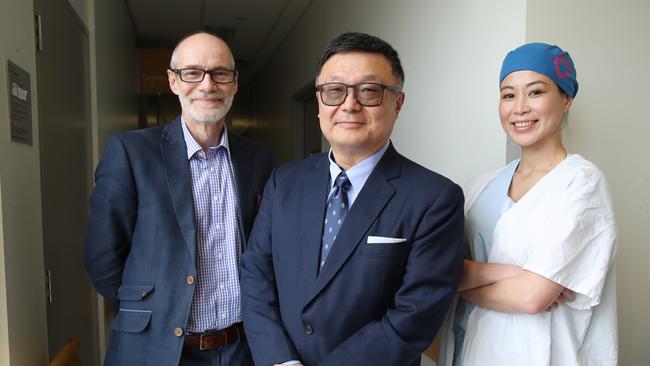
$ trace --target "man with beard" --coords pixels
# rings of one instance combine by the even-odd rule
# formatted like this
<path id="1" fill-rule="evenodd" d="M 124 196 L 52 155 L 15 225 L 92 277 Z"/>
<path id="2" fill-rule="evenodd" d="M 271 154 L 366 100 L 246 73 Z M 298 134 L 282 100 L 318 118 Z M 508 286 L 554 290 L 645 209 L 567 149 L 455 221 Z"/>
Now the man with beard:
<path id="1" fill-rule="evenodd" d="M 179 97 L 182 115 L 164 126 L 120 134 L 109 138 L 103 158 L 96 170 L 96 186 L 91 197 L 91 213 L 87 232 L 85 258 L 86 266 L 95 287 L 115 308 L 117 315 L 112 324 L 112 333 L 104 365 L 253 365 L 241 323 L 239 275 L 239 260 L 246 243 L 261 197 L 263 186 L 272 168 L 272 157 L 267 149 L 247 139 L 232 134 L 225 128 L 224 121 L 239 85 L 233 57 L 226 43 L 210 33 L 198 32 L 183 38 L 174 50 L 167 73 L 171 90 Z"/>

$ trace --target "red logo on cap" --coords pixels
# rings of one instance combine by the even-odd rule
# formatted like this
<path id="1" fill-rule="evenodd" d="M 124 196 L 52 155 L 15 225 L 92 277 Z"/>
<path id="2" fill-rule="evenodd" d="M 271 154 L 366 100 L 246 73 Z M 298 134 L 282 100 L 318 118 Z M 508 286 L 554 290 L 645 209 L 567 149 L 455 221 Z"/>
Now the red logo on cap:
<path id="1" fill-rule="evenodd" d="M 558 78 L 562 78 L 571 77 L 571 66 L 570 64 L 563 55 L 557 55 L 554 59 L 553 61 L 554 65 Z M 563 65 L 565 70 L 564 73 L 561 69 L 561 65 Z"/>

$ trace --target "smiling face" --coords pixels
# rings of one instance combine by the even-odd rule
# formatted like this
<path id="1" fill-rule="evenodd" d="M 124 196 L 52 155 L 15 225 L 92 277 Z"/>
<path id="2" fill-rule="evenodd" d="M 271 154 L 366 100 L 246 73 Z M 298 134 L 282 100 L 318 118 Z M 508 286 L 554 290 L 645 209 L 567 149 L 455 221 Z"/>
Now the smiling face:
<path id="1" fill-rule="evenodd" d="M 382 104 L 374 107 L 367 107 L 359 104 L 354 93 L 353 89 L 348 89 L 348 96 L 340 106 L 328 106 L 323 104 L 317 91 L 320 125 L 323 134 L 330 144 L 337 162 L 344 161 L 352 165 L 361 161 L 379 150 L 389 139 L 404 100 L 404 92 L 395 93 L 385 90 Z M 317 85 L 329 82 L 339 82 L 351 85 L 367 82 L 379 83 L 391 87 L 399 87 L 399 81 L 392 71 L 391 66 L 387 58 L 381 54 L 362 52 L 346 52 L 333 55 L 325 62 L 317 79 Z"/>
<path id="2" fill-rule="evenodd" d="M 167 71 L 170 88 L 179 98 L 181 104 L 183 118 L 187 123 L 196 124 L 209 124 L 222 123 L 232 104 L 234 96 L 237 91 L 237 78 L 233 83 L 225 84 L 217 84 L 207 74 L 201 83 L 190 83 L 182 81 L 178 75 L 169 70 Z M 196 68 L 204 70 L 212 70 L 217 68 L 234 69 L 234 61 L 228 46 L 218 38 L 204 33 L 200 33 L 189 37 L 180 43 L 175 50 L 172 67 L 177 69 L 190 68 Z"/>
<path id="3" fill-rule="evenodd" d="M 523 148 L 543 148 L 547 146 L 556 146 L 561 143 L 561 128 L 564 117 L 570 108 L 572 99 L 565 95 L 552 80 L 542 74 L 527 70 L 511 72 L 501 83 L 499 111 L 502 127 L 511 139 Z"/>

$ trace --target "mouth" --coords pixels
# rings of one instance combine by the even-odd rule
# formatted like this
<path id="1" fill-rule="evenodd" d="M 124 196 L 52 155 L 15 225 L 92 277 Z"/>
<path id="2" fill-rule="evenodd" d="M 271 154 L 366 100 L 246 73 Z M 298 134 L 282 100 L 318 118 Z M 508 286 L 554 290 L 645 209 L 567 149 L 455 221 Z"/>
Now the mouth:
<path id="1" fill-rule="evenodd" d="M 335 122 L 336 125 L 349 126 L 356 126 L 364 124 L 363 122 L 359 121 L 355 121 L 351 120 L 353 121 L 339 121 Z"/>
<path id="2" fill-rule="evenodd" d="M 191 97 L 191 101 L 194 102 L 201 104 L 207 104 L 209 105 L 218 103 L 223 104 L 225 100 L 225 96 L 215 95 L 217 94 L 213 94 L 209 95 L 198 95 Z"/>
<path id="3" fill-rule="evenodd" d="M 519 121 L 511 122 L 511 125 L 515 127 L 517 129 L 525 129 L 529 127 L 538 122 L 538 120 L 527 120 L 523 121 Z"/>

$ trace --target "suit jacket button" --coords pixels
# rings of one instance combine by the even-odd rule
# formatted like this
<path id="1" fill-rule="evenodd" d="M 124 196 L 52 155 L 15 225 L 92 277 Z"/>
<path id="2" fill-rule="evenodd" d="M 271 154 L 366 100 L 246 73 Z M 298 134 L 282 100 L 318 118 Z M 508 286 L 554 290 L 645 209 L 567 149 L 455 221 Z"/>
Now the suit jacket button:
<path id="1" fill-rule="evenodd" d="M 183 335 L 183 333 L 184 333 L 182 328 L 178 327 L 176 328 L 175 328 L 174 332 L 175 336 L 179 337 Z"/>
<path id="2" fill-rule="evenodd" d="M 311 325 L 307 324 L 304 328 L 305 332 L 307 335 L 311 335 L 313 333 L 313 329 Z"/>
<path id="3" fill-rule="evenodd" d="M 186 280 L 187 284 L 191 285 L 195 283 L 195 277 L 191 275 L 190 275 L 186 277 Z"/>

